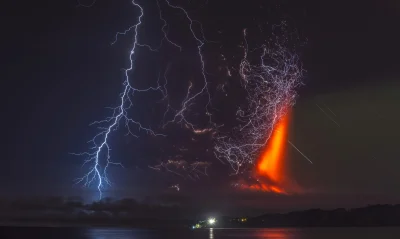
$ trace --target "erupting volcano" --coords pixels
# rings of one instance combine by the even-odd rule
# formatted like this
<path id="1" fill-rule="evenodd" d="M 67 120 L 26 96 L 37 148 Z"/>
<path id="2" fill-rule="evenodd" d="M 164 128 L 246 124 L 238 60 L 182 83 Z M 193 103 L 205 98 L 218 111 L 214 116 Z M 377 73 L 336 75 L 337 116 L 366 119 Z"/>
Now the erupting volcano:
<path id="1" fill-rule="evenodd" d="M 259 159 L 258 159 L 253 172 L 253 177 L 257 179 L 257 183 L 249 185 L 243 185 L 241 188 L 259 191 L 271 192 L 281 194 L 287 194 L 290 192 L 294 191 L 294 186 L 290 181 L 286 169 L 285 161 L 289 122 L 290 118 L 290 109 L 286 113 L 276 124 L 269 140 Z"/>
<path id="2" fill-rule="evenodd" d="M 281 187 L 283 187 L 284 181 L 286 177 L 285 166 L 285 154 L 287 142 L 288 128 L 289 118 L 290 116 L 288 111 L 279 121 L 275 126 L 269 141 L 259 159 L 256 165 L 255 173 L 257 178 L 261 178 L 260 183 L 263 190 L 271 191 L 279 193 L 283 193 L 286 191 Z"/>

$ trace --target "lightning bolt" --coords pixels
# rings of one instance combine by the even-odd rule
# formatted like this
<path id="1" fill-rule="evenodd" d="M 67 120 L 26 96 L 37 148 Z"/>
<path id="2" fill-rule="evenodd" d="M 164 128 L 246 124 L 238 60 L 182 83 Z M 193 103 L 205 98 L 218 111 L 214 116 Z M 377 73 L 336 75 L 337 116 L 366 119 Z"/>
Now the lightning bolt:
<path id="1" fill-rule="evenodd" d="M 207 172 L 207 168 L 211 167 L 211 163 L 203 161 L 197 161 L 190 163 L 189 163 L 185 160 L 176 160 L 170 159 L 165 162 L 161 162 L 160 164 L 154 166 L 150 166 L 148 167 L 154 170 L 159 171 L 163 169 L 168 172 L 184 178 L 189 178 L 193 180 L 199 179 L 201 175 L 208 176 Z"/>
<path id="2" fill-rule="evenodd" d="M 160 46 L 160 48 L 162 44 L 164 40 L 165 40 L 171 44 L 172 45 L 176 47 L 181 51 L 182 51 L 182 47 L 169 39 L 167 30 L 165 29 L 168 25 L 165 19 L 163 18 L 161 8 L 158 0 L 156 1 L 159 12 L 159 16 L 160 20 L 164 23 L 161 29 L 164 35 L 163 39 L 161 41 Z"/>
<path id="3" fill-rule="evenodd" d="M 237 116 L 242 125 L 236 128 L 234 137 L 226 136 L 218 137 L 216 141 L 215 153 L 218 159 L 227 161 L 237 173 L 243 165 L 253 162 L 260 149 L 265 146 L 274 125 L 284 113 L 282 109 L 294 103 L 296 93 L 294 89 L 300 82 L 302 71 L 298 61 L 297 55 L 290 52 L 284 46 L 277 44 L 272 49 L 264 45 L 260 58 L 260 64 L 254 66 L 248 59 L 248 46 L 246 38 L 246 31 L 244 31 L 244 38 L 246 43 L 244 57 L 240 65 L 240 75 L 244 83 L 243 84 L 248 93 L 248 108 L 238 108 Z M 163 15 L 160 4 L 158 0 L 159 19 L 163 22 L 161 29 L 163 36 L 158 47 L 153 47 L 139 41 L 139 32 L 144 14 L 144 9 L 135 0 L 131 0 L 133 6 L 140 11 L 137 22 L 124 31 L 116 33 L 115 39 L 111 44 L 115 44 L 121 36 L 134 33 L 133 45 L 129 54 L 129 67 L 124 70 L 123 89 L 119 96 L 119 103 L 117 107 L 112 108 L 112 115 L 103 120 L 95 121 L 90 125 L 98 125 L 99 132 L 89 141 L 93 146 L 86 152 L 74 155 L 86 156 L 83 166 L 90 164 L 89 169 L 85 175 L 77 179 L 77 183 L 83 183 L 85 187 L 95 183 L 101 200 L 103 188 L 111 183 L 107 175 L 107 171 L 110 165 L 124 166 L 119 162 L 111 161 L 110 136 L 118 129 L 121 124 L 127 129 L 127 135 L 138 137 L 137 132 L 143 131 L 152 136 L 166 136 L 155 132 L 151 128 L 144 126 L 127 113 L 134 106 L 132 98 L 137 94 L 152 91 L 160 92 L 163 100 L 169 98 L 167 88 L 168 84 L 167 75 L 170 66 L 165 69 L 164 76 L 165 83 L 160 86 L 160 74 L 157 81 L 157 85 L 143 89 L 135 88 L 129 75 L 134 71 L 134 58 L 139 47 L 145 48 L 151 51 L 158 51 L 165 41 L 181 51 L 184 49 L 168 37 L 168 24 Z M 180 124 L 192 131 L 195 135 L 204 134 L 215 130 L 216 125 L 212 120 L 212 114 L 208 111 L 211 104 L 211 96 L 209 91 L 203 49 L 205 43 L 210 42 L 205 38 L 203 28 L 200 22 L 193 20 L 183 7 L 171 4 L 170 0 L 164 0 L 168 7 L 182 12 L 188 22 L 188 27 L 192 36 L 196 43 L 198 61 L 203 83 L 198 88 L 194 83 L 190 82 L 185 96 L 181 102 L 180 106 L 175 109 L 168 104 L 167 109 L 164 114 L 164 120 L 170 111 L 172 114 L 172 119 L 163 124 L 163 128 L 172 123 Z M 200 174 L 207 175 L 208 162 L 198 162 L 190 163 L 173 160 L 169 160 L 151 168 L 158 170 L 164 169 L 179 174 L 183 172 L 190 177 Z M 199 128 L 187 118 L 189 109 L 197 99 L 204 95 L 208 98 L 205 107 L 205 113 L 209 119 L 207 128 Z M 79 5 L 89 7 L 95 4 L 96 0 L 89 5 Z M 194 30 L 195 25 L 200 27 L 199 31 Z"/>
<path id="4" fill-rule="evenodd" d="M 194 133 L 200 130 L 204 130 L 211 131 L 211 128 L 203 129 L 197 129 L 194 124 L 190 122 L 186 119 L 185 114 L 189 107 L 196 98 L 205 93 L 208 97 L 208 101 L 206 105 L 206 114 L 209 118 L 209 122 L 213 125 L 211 118 L 211 114 L 208 109 L 211 102 L 211 98 L 210 94 L 208 90 L 208 83 L 205 70 L 205 63 L 204 58 L 202 52 L 203 47 L 206 41 L 201 23 L 192 19 L 186 10 L 182 7 L 171 4 L 169 0 L 165 0 L 168 6 L 174 9 L 177 9 L 184 13 L 185 17 L 189 22 L 189 28 L 191 33 L 193 37 L 197 43 L 198 55 L 201 66 L 201 72 L 204 84 L 200 91 L 196 92 L 192 92 L 193 85 L 191 82 L 188 88 L 186 96 L 183 101 L 179 110 L 174 110 L 174 114 L 172 119 L 164 124 L 164 127 L 173 122 L 182 123 L 192 130 Z M 199 24 L 201 31 L 201 38 L 197 35 L 193 28 L 194 23 Z M 166 110 L 168 111 L 171 107 Z M 162 16 L 160 13 L 160 17 Z"/>
<path id="5" fill-rule="evenodd" d="M 247 91 L 247 106 L 238 109 L 236 114 L 240 125 L 234 129 L 232 133 L 219 134 L 215 139 L 215 143 L 214 152 L 216 157 L 222 161 L 227 161 L 231 166 L 235 174 L 240 173 L 242 168 L 247 165 L 252 166 L 259 155 L 262 148 L 264 148 L 270 137 L 275 125 L 286 112 L 285 111 L 294 104 L 296 93 L 295 88 L 301 84 L 302 75 L 303 71 L 298 56 L 287 48 L 286 38 L 281 39 L 276 34 L 272 44 L 264 44 L 258 49 L 261 50 L 259 63 L 254 64 L 248 60 L 249 55 L 248 44 L 246 37 L 247 33 L 246 29 L 243 30 L 244 42 L 242 48 L 244 49 L 243 58 L 239 66 L 239 74 L 242 81 L 243 88 Z M 282 22 L 279 26 L 285 31 L 286 23 Z"/>
<path id="6" fill-rule="evenodd" d="M 112 165 L 124 166 L 119 162 L 112 161 L 110 153 L 111 149 L 109 141 L 112 133 L 118 129 L 121 123 L 126 127 L 128 135 L 139 137 L 134 133 L 133 126 L 138 131 L 143 131 L 152 136 L 164 136 L 166 135 L 156 133 L 151 129 L 143 126 L 140 122 L 136 121 L 128 115 L 128 110 L 133 107 L 132 97 L 137 93 L 152 91 L 159 91 L 162 95 L 162 100 L 168 98 L 167 84 L 168 84 L 167 76 L 169 65 L 164 73 L 165 84 L 160 86 L 160 76 L 157 81 L 157 86 L 144 89 L 140 89 L 133 87 L 129 75 L 134 69 L 134 57 L 138 47 L 144 47 L 151 51 L 158 51 L 162 46 L 164 41 L 168 43 L 182 51 L 182 47 L 178 44 L 172 41 L 168 36 L 168 22 L 164 19 L 159 1 L 157 0 L 157 4 L 159 12 L 159 18 L 163 23 L 161 29 L 163 36 L 158 47 L 154 48 L 149 45 L 145 44 L 139 42 L 139 29 L 142 23 L 142 19 L 144 15 L 144 8 L 134 0 L 131 0 L 132 4 L 140 11 L 136 24 L 132 25 L 124 31 L 116 33 L 115 38 L 111 45 L 115 44 L 120 37 L 133 32 L 134 36 L 133 46 L 130 51 L 129 58 L 129 66 L 124 72 L 123 90 L 120 96 L 119 105 L 112 109 L 112 115 L 103 120 L 94 122 L 90 125 L 99 125 L 100 132 L 89 141 L 93 146 L 88 152 L 73 154 L 86 157 L 83 165 L 90 164 L 88 172 L 82 177 L 76 179 L 76 183 L 82 183 L 86 186 L 96 183 L 100 199 L 102 198 L 102 191 L 106 184 L 111 185 L 107 172 L 109 166 Z M 205 70 L 205 64 L 202 53 L 202 49 L 205 39 L 202 27 L 200 23 L 191 19 L 188 13 L 184 8 L 173 5 L 167 0 L 166 3 L 169 7 L 182 11 L 189 22 L 189 28 L 193 36 L 197 43 L 198 55 L 204 84 L 199 92 L 192 92 L 193 83 L 189 84 L 188 90 L 179 110 L 175 110 L 168 104 L 167 110 L 164 115 L 164 119 L 170 108 L 174 111 L 173 119 L 164 124 L 164 128 L 168 123 L 183 123 L 188 128 L 192 130 L 194 134 L 202 134 L 211 131 L 211 128 L 199 129 L 195 128 L 194 124 L 188 121 L 185 117 L 185 113 L 196 98 L 205 93 L 208 95 L 208 102 L 206 106 L 206 113 L 210 118 L 211 123 L 211 114 L 207 111 L 211 100 L 207 85 L 207 80 Z M 199 172 L 199 165 L 205 168 L 208 164 L 197 162 L 189 165 L 189 169 L 194 172 Z M 201 32 L 202 37 L 198 37 L 193 28 L 194 23 L 200 24 Z M 97 2 L 94 0 L 91 4 L 85 5 L 78 1 L 79 6 L 90 7 Z M 172 164 L 167 162 L 165 165 Z"/>
<path id="7" fill-rule="evenodd" d="M 153 50 L 150 46 L 144 44 L 140 44 L 138 40 L 138 30 L 142 23 L 142 19 L 144 15 L 144 10 L 140 5 L 133 0 L 132 4 L 140 10 L 137 23 L 127 29 L 123 32 L 117 32 L 113 44 L 117 41 L 120 35 L 125 35 L 133 30 L 134 40 L 129 56 L 129 67 L 124 70 L 123 92 L 120 94 L 119 105 L 111 110 L 113 111 L 111 116 L 103 120 L 94 122 L 90 125 L 102 125 L 99 127 L 100 132 L 96 135 L 88 142 L 94 145 L 89 152 L 74 154 L 75 155 L 87 156 L 83 164 L 84 165 L 91 163 L 91 165 L 88 172 L 82 177 L 77 179 L 75 183 L 84 183 L 84 186 L 90 186 L 92 183 L 97 182 L 97 189 L 99 193 L 99 198 L 102 199 L 102 190 L 106 184 L 111 185 L 107 175 L 107 170 L 110 165 L 117 165 L 122 166 L 122 163 L 111 161 L 110 153 L 111 149 L 109 143 L 110 135 L 116 130 L 117 130 L 122 121 L 127 129 L 127 134 L 138 137 L 133 131 L 132 127 L 134 126 L 139 131 L 144 131 L 148 134 L 155 136 L 163 136 L 165 135 L 155 133 L 154 131 L 149 128 L 144 127 L 141 123 L 131 118 L 128 114 L 128 110 L 133 106 L 132 98 L 136 93 L 152 91 L 163 91 L 158 81 L 157 87 L 151 87 L 144 89 L 139 89 L 132 86 L 129 74 L 134 68 L 134 56 L 138 47 L 143 46 Z"/>

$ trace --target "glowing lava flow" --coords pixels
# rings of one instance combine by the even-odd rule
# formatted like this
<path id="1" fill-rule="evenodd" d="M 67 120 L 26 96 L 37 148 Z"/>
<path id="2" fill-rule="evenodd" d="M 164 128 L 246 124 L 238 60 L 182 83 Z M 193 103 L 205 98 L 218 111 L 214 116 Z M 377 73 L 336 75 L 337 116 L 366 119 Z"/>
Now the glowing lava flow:
<path id="1" fill-rule="evenodd" d="M 257 164 L 257 174 L 260 176 L 264 176 L 268 178 L 277 184 L 282 184 L 285 179 L 284 165 L 285 153 L 287 142 L 288 131 L 289 113 L 286 113 L 280 120 L 277 124 L 275 128 L 268 144 L 265 150 L 261 156 L 259 161 Z"/>
<path id="2" fill-rule="evenodd" d="M 287 142 L 289 122 L 290 116 L 289 110 L 278 122 L 275 126 L 269 141 L 255 166 L 256 167 L 254 173 L 257 179 L 258 183 L 249 186 L 245 186 L 242 188 L 247 189 L 285 194 L 288 193 L 285 188 L 287 181 L 287 175 L 285 171 L 285 154 Z"/>

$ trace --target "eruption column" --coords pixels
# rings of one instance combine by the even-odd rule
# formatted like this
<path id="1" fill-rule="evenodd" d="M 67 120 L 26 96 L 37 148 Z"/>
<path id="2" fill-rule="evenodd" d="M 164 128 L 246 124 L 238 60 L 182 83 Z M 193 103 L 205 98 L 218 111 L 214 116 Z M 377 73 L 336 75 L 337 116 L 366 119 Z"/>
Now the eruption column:
<path id="1" fill-rule="evenodd" d="M 274 183 L 281 186 L 285 179 L 284 164 L 286 146 L 287 144 L 288 129 L 289 117 L 289 113 L 286 113 L 280 120 L 276 125 L 274 130 L 269 141 L 256 166 L 257 166 L 256 171 L 259 176 L 267 177 L 269 179 Z"/>

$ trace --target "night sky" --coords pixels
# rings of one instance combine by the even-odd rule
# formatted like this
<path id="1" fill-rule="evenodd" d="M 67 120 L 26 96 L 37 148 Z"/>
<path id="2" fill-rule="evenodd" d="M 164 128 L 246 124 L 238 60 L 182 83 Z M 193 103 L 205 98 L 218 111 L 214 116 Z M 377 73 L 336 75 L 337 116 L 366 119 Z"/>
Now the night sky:
<path id="1" fill-rule="evenodd" d="M 190 147 L 190 152 L 185 157 L 203 157 L 219 166 L 210 169 L 209 176 L 195 182 L 149 169 L 148 165 L 157 163 L 161 155 L 173 154 L 173 148 L 186 144 L 188 133 L 179 127 L 172 127 L 167 130 L 171 136 L 167 139 L 160 139 L 144 135 L 138 139 L 124 136 L 123 128 L 112 139 L 112 157 L 124 164 L 125 168 L 112 167 L 109 175 L 114 185 L 104 191 L 107 196 L 117 198 L 125 197 L 150 198 L 163 202 L 197 203 L 214 209 L 222 205 L 239 210 L 278 209 L 288 210 L 306 207 L 327 207 L 363 205 L 370 203 L 400 203 L 399 161 L 400 149 L 398 145 L 400 89 L 400 32 L 398 26 L 400 19 L 400 4 L 396 1 L 316 1 L 312 0 L 284 1 L 201 1 L 177 0 L 172 2 L 190 9 L 193 18 L 202 22 L 207 39 L 217 42 L 207 44 L 206 66 L 214 83 L 227 80 L 216 73 L 219 54 L 241 57 L 241 51 L 236 48 L 242 41 L 242 28 L 256 29 L 259 24 L 286 19 L 296 28 L 307 44 L 298 50 L 306 72 L 292 116 L 289 139 L 315 163 L 310 165 L 299 153 L 288 146 L 288 165 L 294 179 L 311 193 L 298 196 L 281 196 L 235 192 L 229 186 L 229 172 L 214 159 L 212 152 L 204 153 L 205 149 L 212 149 L 212 141 L 206 137 Z M 88 126 L 90 122 L 107 117 L 109 112 L 105 107 L 117 104 L 123 78 L 122 68 L 127 66 L 127 56 L 132 38 L 126 37 L 111 47 L 116 31 L 122 31 L 137 21 L 138 12 L 129 1 L 100 0 L 91 8 L 78 7 L 74 0 L 56 1 L 8 1 L 3 7 L 2 68 L 2 124 L 3 128 L 0 185 L 2 196 L 75 195 L 94 200 L 97 196 L 95 188 L 83 188 L 72 181 L 84 173 L 81 167 L 83 159 L 68 153 L 86 151 L 88 142 L 97 130 Z M 168 64 L 174 64 L 175 71 L 188 78 L 196 73 L 193 45 L 183 31 L 183 26 L 170 28 L 171 36 L 183 32 L 176 39 L 189 49 L 179 55 L 172 47 L 158 55 L 141 50 L 137 66 L 137 74 L 144 74 L 137 86 L 148 84 L 143 79 L 153 78 Z M 149 44 L 158 45 L 161 35 L 156 1 L 140 1 L 146 11 L 142 40 Z M 160 121 L 157 107 L 150 110 L 144 104 L 134 111 L 139 119 L 157 125 Z M 171 94 L 181 94 L 187 85 L 187 79 L 181 84 L 178 80 Z M 171 24 L 180 24 L 181 16 L 168 10 Z M 173 183 L 180 183 L 182 190 L 178 193 L 167 189 Z M 318 106 L 335 113 L 330 116 L 337 124 L 323 113 Z M 235 101 L 238 96 L 233 94 L 220 105 Z M 229 115 L 222 119 L 229 125 Z M 236 108 L 233 102 L 225 108 Z M 145 116 L 146 111 L 156 112 Z M 146 102 L 144 96 L 138 103 Z"/>

